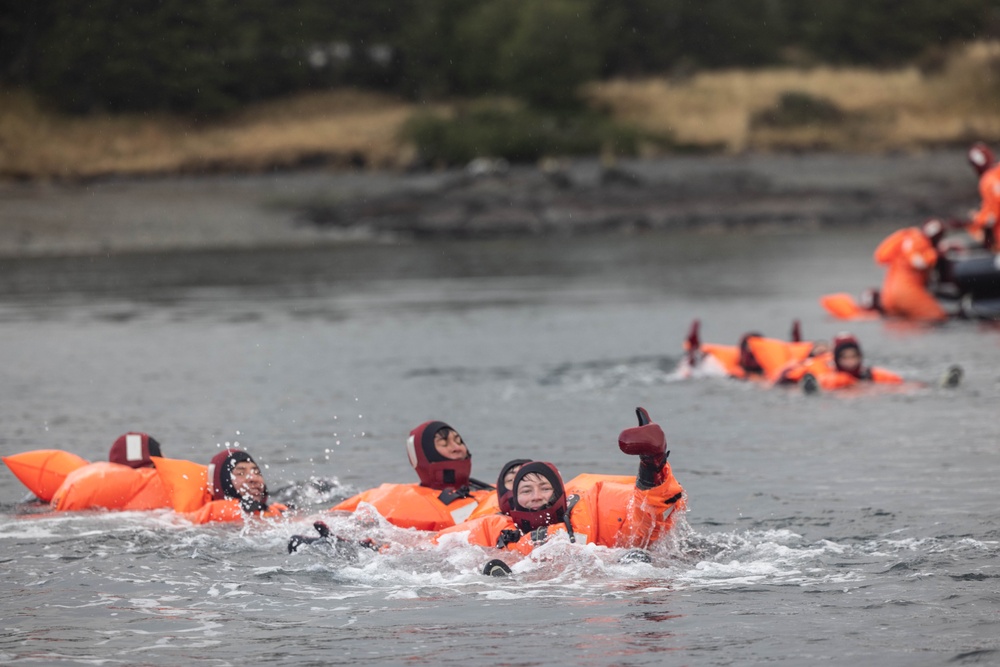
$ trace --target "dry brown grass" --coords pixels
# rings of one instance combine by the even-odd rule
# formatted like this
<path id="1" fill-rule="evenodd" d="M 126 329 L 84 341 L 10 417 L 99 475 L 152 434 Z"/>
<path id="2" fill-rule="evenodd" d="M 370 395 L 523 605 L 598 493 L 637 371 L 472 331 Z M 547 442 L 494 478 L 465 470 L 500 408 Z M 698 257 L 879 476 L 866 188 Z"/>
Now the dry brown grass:
<path id="1" fill-rule="evenodd" d="M 935 72 L 925 72 L 913 67 L 891 71 L 836 68 L 740 70 L 701 73 L 684 80 L 655 79 L 601 82 L 586 89 L 593 103 L 611 110 L 619 120 L 659 134 L 669 133 L 678 143 L 730 151 L 827 149 L 849 151 L 915 150 L 928 146 L 961 143 L 973 139 L 1000 140 L 1000 43 L 975 43 L 944 58 Z M 393 97 L 342 89 L 256 105 L 223 121 L 200 123 L 166 115 L 99 115 L 76 119 L 44 110 L 28 93 L 0 90 L 0 178 L 87 178 L 110 174 L 148 174 L 230 170 L 253 171 L 320 161 L 386 167 L 405 165 L 412 157 L 413 149 L 399 142 L 398 130 L 416 107 Z M 789 91 L 829 100 L 845 113 L 842 121 L 778 127 L 754 121 L 755 115 L 772 107 Z"/>
<path id="2" fill-rule="evenodd" d="M 612 110 L 616 117 L 655 132 L 672 134 L 677 143 L 720 146 L 729 151 L 825 148 L 852 151 L 914 150 L 926 146 L 963 142 L 973 138 L 1000 139 L 1000 43 L 976 43 L 949 56 L 939 71 L 925 73 L 914 67 L 889 71 L 854 68 L 770 69 L 765 70 L 706 72 L 678 82 L 663 79 L 603 82 L 588 88 L 592 101 Z M 784 92 L 799 92 L 829 100 L 846 113 L 846 120 L 840 123 L 812 124 L 779 129 L 754 125 L 754 115 L 773 107 Z"/>
<path id="3" fill-rule="evenodd" d="M 361 162 L 377 167 L 394 166 L 406 159 L 405 149 L 395 141 L 399 126 L 412 114 L 411 106 L 393 98 L 348 90 L 303 95 L 292 99 L 256 105 L 221 122 L 201 123 L 163 115 L 99 115 L 82 118 L 67 117 L 43 110 L 29 94 L 8 91 L 0 94 L 0 176 L 23 178 L 87 178 L 110 174 L 146 174 L 229 170 L 252 171 L 300 164 L 317 159 L 347 164 Z"/>

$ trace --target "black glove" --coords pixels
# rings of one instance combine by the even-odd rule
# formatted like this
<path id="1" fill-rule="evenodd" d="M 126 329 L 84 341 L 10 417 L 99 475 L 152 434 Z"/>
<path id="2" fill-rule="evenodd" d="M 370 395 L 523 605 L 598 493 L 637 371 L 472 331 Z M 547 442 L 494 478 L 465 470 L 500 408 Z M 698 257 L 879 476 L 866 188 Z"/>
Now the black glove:
<path id="1" fill-rule="evenodd" d="M 546 526 L 542 526 L 533 530 L 530 534 L 532 542 L 537 545 L 542 544 L 547 540 L 548 536 L 548 530 Z"/>
<path id="2" fill-rule="evenodd" d="M 501 549 L 505 548 L 509 544 L 518 542 L 522 536 L 522 533 L 516 529 L 505 529 L 500 532 L 496 546 Z"/>
<path id="3" fill-rule="evenodd" d="M 304 544 L 311 544 L 324 538 L 310 536 L 298 535 L 294 535 L 289 539 L 288 546 L 288 553 L 290 554 L 296 552 L 298 548 Z"/>
<path id="4" fill-rule="evenodd" d="M 245 512 L 249 513 L 258 512 L 263 512 L 268 509 L 268 505 L 248 497 L 242 497 L 240 500 L 241 509 Z"/>

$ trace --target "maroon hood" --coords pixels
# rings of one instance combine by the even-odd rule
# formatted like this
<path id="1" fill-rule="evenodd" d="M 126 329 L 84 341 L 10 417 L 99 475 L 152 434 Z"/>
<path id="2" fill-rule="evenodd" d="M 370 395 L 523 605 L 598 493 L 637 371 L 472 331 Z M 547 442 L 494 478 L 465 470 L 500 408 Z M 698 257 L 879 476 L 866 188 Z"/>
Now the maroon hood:
<path id="1" fill-rule="evenodd" d="M 863 373 L 863 355 L 862 361 L 857 368 L 852 371 L 845 370 L 840 365 L 840 358 L 841 352 L 849 348 L 853 348 L 858 351 L 859 356 L 862 354 L 859 342 L 857 338 L 851 334 L 845 333 L 840 333 L 833 340 L 833 353 L 834 363 L 838 371 L 848 373 L 857 377 L 861 377 Z"/>
<path id="2" fill-rule="evenodd" d="M 108 460 L 113 463 L 117 463 L 134 468 L 149 467 L 154 466 L 150 456 L 162 457 L 160 445 L 157 441 L 146 433 L 136 432 L 130 432 L 118 437 L 110 449 Z"/>
<path id="3" fill-rule="evenodd" d="M 434 434 L 442 428 L 451 428 L 448 424 L 438 421 L 428 421 L 416 427 L 410 432 L 406 447 L 409 460 L 419 477 L 421 486 L 442 490 L 450 488 L 460 488 L 468 485 L 471 472 L 471 453 L 463 460 L 450 460 L 438 453 L 434 445 Z"/>

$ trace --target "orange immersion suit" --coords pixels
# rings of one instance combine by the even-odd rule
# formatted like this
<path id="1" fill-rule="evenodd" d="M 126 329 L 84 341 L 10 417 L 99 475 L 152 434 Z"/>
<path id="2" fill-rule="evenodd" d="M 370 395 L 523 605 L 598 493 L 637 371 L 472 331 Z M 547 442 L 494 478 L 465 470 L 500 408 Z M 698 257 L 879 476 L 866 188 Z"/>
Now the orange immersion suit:
<path id="1" fill-rule="evenodd" d="M 903 378 L 895 373 L 881 368 L 873 367 L 867 368 L 860 377 L 837 369 L 834 360 L 833 352 L 831 351 L 792 364 L 781 373 L 777 381 L 781 383 L 797 383 L 807 374 L 812 374 L 817 380 L 819 388 L 827 391 L 853 386 L 863 381 L 868 381 L 881 384 L 903 384 Z"/>
<path id="2" fill-rule="evenodd" d="M 883 310 L 886 314 L 920 321 L 941 321 L 948 318 L 948 314 L 927 289 L 930 274 L 937 261 L 938 254 L 932 243 L 919 228 L 913 227 L 896 231 L 880 243 L 874 254 L 875 261 L 888 267 L 880 293 Z"/>
<path id="3" fill-rule="evenodd" d="M 789 365 L 798 363 L 808 358 L 815 345 L 810 341 L 796 341 L 792 342 L 769 338 L 760 337 L 749 339 L 748 343 L 750 350 L 758 362 L 766 379 L 773 383 Z"/>
<path id="4" fill-rule="evenodd" d="M 976 212 L 967 228 L 968 233 L 979 242 L 985 245 L 987 241 L 986 234 L 987 230 L 991 230 L 991 242 L 986 247 L 992 252 L 1000 251 L 1000 242 L 997 238 L 996 224 L 1000 216 L 1000 164 L 993 166 L 985 171 L 980 178 L 979 187 L 982 202 L 980 209 Z"/>
<path id="5" fill-rule="evenodd" d="M 672 528 L 677 510 L 683 511 L 685 504 L 683 489 L 673 476 L 668 463 L 662 467 L 663 483 L 646 490 L 637 489 L 635 477 L 592 474 L 579 475 L 566 485 L 569 507 L 571 539 L 578 543 L 592 543 L 610 547 L 633 548 L 645 548 Z M 437 532 L 435 542 L 450 534 L 467 533 L 468 543 L 488 547 L 498 547 L 527 554 L 553 534 L 570 532 L 564 523 L 548 525 L 512 540 L 504 536 L 510 531 L 519 534 L 513 518 L 504 514 L 491 514 Z"/>

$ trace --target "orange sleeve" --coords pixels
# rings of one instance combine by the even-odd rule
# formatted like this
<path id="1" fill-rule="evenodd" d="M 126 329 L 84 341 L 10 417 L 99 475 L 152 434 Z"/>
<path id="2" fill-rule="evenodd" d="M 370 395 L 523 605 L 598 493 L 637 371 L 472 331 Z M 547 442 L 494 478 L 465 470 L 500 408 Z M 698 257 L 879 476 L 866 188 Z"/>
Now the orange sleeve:
<path id="1" fill-rule="evenodd" d="M 871 367 L 872 381 L 877 383 L 892 384 L 900 384 L 904 382 L 903 378 L 897 374 L 887 370 L 875 367 Z"/>
<path id="2" fill-rule="evenodd" d="M 905 230 L 897 230 L 881 242 L 874 252 L 874 259 L 877 264 L 890 264 L 899 251 L 899 248 L 903 240 Z"/>
<path id="3" fill-rule="evenodd" d="M 911 268 L 921 271 L 925 271 L 931 269 L 937 261 L 937 253 L 930 241 L 921 232 L 915 231 L 908 235 L 901 247 L 907 262 Z"/>
<path id="4" fill-rule="evenodd" d="M 631 501 L 626 505 L 624 521 L 615 538 L 615 547 L 644 548 L 660 537 L 672 527 L 678 511 L 682 512 L 686 504 L 683 489 L 674 477 L 669 462 L 663 468 L 664 481 L 653 489 L 641 490 L 633 486 Z M 603 524 L 604 518 L 602 514 L 599 518 L 599 531 L 602 535 L 607 531 Z"/>
<path id="5" fill-rule="evenodd" d="M 581 499 L 571 513 L 572 526 L 578 536 L 586 535 L 586 541 L 610 547 L 646 547 L 671 528 L 677 510 L 682 510 L 684 506 L 683 489 L 673 476 L 669 463 L 662 468 L 664 478 L 662 484 L 647 490 L 636 489 L 634 476 L 592 476 L 595 482 L 581 494 Z"/>
<path id="6" fill-rule="evenodd" d="M 855 385 L 859 380 L 853 375 L 841 371 L 833 370 L 829 371 L 816 376 L 821 389 L 829 391 L 849 387 Z"/>
<path id="7" fill-rule="evenodd" d="M 502 530 L 515 528 L 513 522 L 509 516 L 498 514 L 494 514 L 472 519 L 444 529 L 437 532 L 432 539 L 433 543 L 438 543 L 441 537 L 451 534 L 468 533 L 467 539 L 470 544 L 487 547 L 495 547 Z"/>

